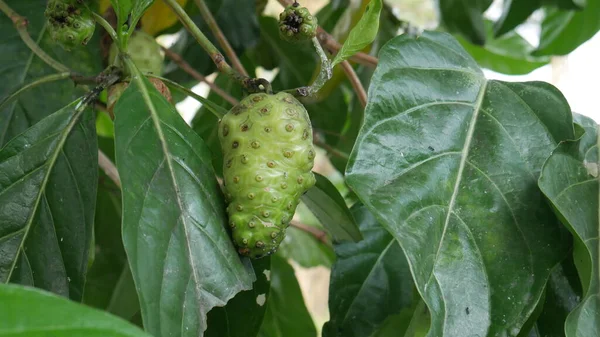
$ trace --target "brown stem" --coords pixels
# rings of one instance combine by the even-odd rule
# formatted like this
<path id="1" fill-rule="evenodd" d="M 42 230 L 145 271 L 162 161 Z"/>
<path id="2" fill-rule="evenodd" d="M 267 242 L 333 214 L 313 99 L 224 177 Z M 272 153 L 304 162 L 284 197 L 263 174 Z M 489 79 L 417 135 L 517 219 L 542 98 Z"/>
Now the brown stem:
<path id="1" fill-rule="evenodd" d="M 314 144 L 322 148 L 330 154 L 337 157 L 347 160 L 349 159 L 349 155 L 348 154 L 338 150 L 334 148 L 330 145 L 325 142 L 318 140 L 314 140 Z"/>
<path id="2" fill-rule="evenodd" d="M 100 167 L 110 179 L 114 182 L 117 187 L 121 188 L 121 183 L 118 171 L 116 167 L 112 161 L 100 150 L 98 150 L 98 162 Z"/>
<path id="3" fill-rule="evenodd" d="M 340 63 L 346 75 L 350 81 L 353 88 L 356 93 L 359 100 L 363 108 L 367 107 L 366 106 L 367 100 L 367 94 L 361 82 L 356 73 L 348 61 L 344 61 Z"/>
<path id="4" fill-rule="evenodd" d="M 290 225 L 293 227 L 297 228 L 310 234 L 316 238 L 317 240 L 326 245 L 330 245 L 330 244 L 327 238 L 327 233 L 324 231 L 314 227 L 295 221 L 291 221 Z"/>
<path id="5" fill-rule="evenodd" d="M 214 18 L 204 0 L 195 0 L 196 4 L 199 9 L 202 16 L 204 20 L 210 29 L 234 67 L 238 72 L 244 76 L 248 76 L 247 72 L 244 68 L 236 54 Z"/>
<path id="6" fill-rule="evenodd" d="M 333 54 L 336 54 L 341 48 L 341 44 L 336 41 L 332 36 L 319 26 L 317 30 L 317 37 L 323 47 Z M 350 59 L 355 62 L 363 65 L 372 67 L 376 67 L 378 63 L 378 59 L 370 55 L 360 52 L 351 57 Z M 294 4 L 295 0 L 277 0 L 284 8 L 293 4 Z"/>
<path id="7" fill-rule="evenodd" d="M 218 95 L 234 106 L 238 104 L 238 100 L 231 96 L 216 85 L 212 82 L 208 80 L 201 74 L 192 68 L 190 64 L 185 61 L 180 55 L 174 52 L 167 48 L 161 47 L 165 53 L 165 55 L 175 62 L 181 69 L 197 80 L 206 83 L 212 91 L 213 91 Z"/>

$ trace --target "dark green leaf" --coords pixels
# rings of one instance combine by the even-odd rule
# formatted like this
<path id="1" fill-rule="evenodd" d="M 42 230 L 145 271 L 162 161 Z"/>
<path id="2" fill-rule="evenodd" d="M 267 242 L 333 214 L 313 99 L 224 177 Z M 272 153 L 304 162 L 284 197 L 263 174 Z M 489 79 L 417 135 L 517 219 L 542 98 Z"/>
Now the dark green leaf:
<path id="1" fill-rule="evenodd" d="M 136 0 L 110 0 L 113 8 L 117 16 L 118 21 L 117 25 L 120 27 L 125 24 L 132 9 Z"/>
<path id="2" fill-rule="evenodd" d="M 343 61 L 349 58 L 373 42 L 376 37 L 378 32 L 380 15 L 383 5 L 382 0 L 371 0 L 367 6 L 363 15 L 357 24 L 351 30 L 348 37 L 337 54 L 332 62 L 332 67 Z"/>
<path id="3" fill-rule="evenodd" d="M 82 298 L 90 246 L 92 238 L 98 172 L 97 161 L 97 147 L 93 113 L 85 114 L 78 100 L 44 119 L 5 145 L 0 152 L 0 253 L 0 282 L 11 282 L 43 288 L 78 301 Z"/>
<path id="4" fill-rule="evenodd" d="M 156 0 L 133 0 L 134 2 L 132 9 L 132 13 L 131 22 L 136 24 L 140 20 L 144 13 L 155 1 Z"/>
<path id="5" fill-rule="evenodd" d="M 583 298 L 580 305 L 571 312 L 567 318 L 565 326 L 566 336 L 571 337 L 596 336 L 600 334 L 600 270 L 600 252 L 599 193 L 600 187 L 598 176 L 600 166 L 598 125 L 591 119 L 577 114 L 574 120 L 585 129 L 585 133 L 579 140 L 562 143 L 552 154 L 545 164 L 539 182 L 540 188 L 550 201 L 565 225 L 572 233 L 574 237 L 574 249 L 573 256 L 583 287 Z"/>
<path id="6" fill-rule="evenodd" d="M 365 239 L 355 244 L 350 242 L 338 244 L 335 248 L 337 259 L 332 269 L 329 298 L 330 320 L 324 327 L 324 337 L 340 336 L 349 337 L 355 336 L 368 337 L 381 326 L 388 316 L 400 313 L 401 309 L 410 308 L 414 301 L 414 285 L 407 260 L 398 242 L 380 225 L 367 208 L 361 205 L 351 208 Z"/>
<path id="7" fill-rule="evenodd" d="M 225 229 L 226 219 L 223 197 L 214 175 L 209 150 L 202 141 L 188 126 L 176 111 L 144 77 L 132 82 L 115 107 L 115 127 L 117 162 L 123 188 L 123 240 L 138 291 L 146 330 L 155 335 L 184 336 L 201 336 L 206 327 L 206 315 L 214 306 L 222 306 L 237 293 L 250 288 L 253 276 L 242 263 Z"/>
<path id="8" fill-rule="evenodd" d="M 564 324 L 568 314 L 579 304 L 581 297 L 581 285 L 577 276 L 577 272 L 573 263 L 573 260 L 569 258 L 555 268 L 551 274 L 547 284 L 544 306 L 534 328 L 538 336 L 543 337 L 565 337 Z"/>
<path id="9" fill-rule="evenodd" d="M 537 55 L 566 55 L 591 38 L 600 30 L 600 0 L 589 0 L 583 10 L 579 11 L 563 11 L 555 9 L 547 9 L 545 18 L 542 24 L 542 30 L 538 50 L 534 52 Z"/>
<path id="10" fill-rule="evenodd" d="M 53 112 L 59 110 L 79 97 L 83 91 L 76 89 L 72 82 L 67 80 L 58 82 L 47 83 L 26 91 L 0 111 L 0 148 L 10 140 Z M 55 59 L 67 65 L 74 70 L 86 75 L 96 75 L 100 70 L 101 63 L 98 38 L 99 34 L 95 35 L 86 48 L 78 48 L 67 52 L 52 39 L 46 28 L 46 19 L 44 15 L 44 10 L 47 0 L 7 0 L 7 4 L 21 15 L 27 17 L 28 25 L 28 31 L 32 38 L 37 41 L 42 49 Z M 0 29 L 3 33 L 0 37 L 0 44 L 3 50 L 0 54 L 0 72 L 4 80 L 0 84 L 0 102 L 22 85 L 39 78 L 57 72 L 42 61 L 23 43 L 12 22 L 6 15 L 0 12 Z"/>
<path id="11" fill-rule="evenodd" d="M 348 208 L 343 197 L 337 189 L 328 179 L 315 172 L 316 182 L 315 186 L 308 190 L 301 198 L 302 201 L 319 220 L 331 235 L 336 242 L 349 241 L 359 242 L 363 237 L 352 214 Z"/>
<path id="12" fill-rule="evenodd" d="M 96 208 L 97 210 L 95 218 L 94 239 L 95 260 L 86 277 L 84 303 L 106 311 L 127 320 L 131 320 L 134 316 L 140 312 L 140 305 L 132 275 L 126 257 L 121 234 L 121 200 L 120 189 L 101 171 Z M 114 139 L 99 138 L 100 149 L 114 161 Z"/>
<path id="13" fill-rule="evenodd" d="M 312 319 L 306 308 L 299 285 L 296 279 L 293 268 L 283 259 L 277 253 L 271 257 L 271 269 L 270 273 L 271 285 L 270 291 L 267 297 L 267 307 L 265 317 L 258 336 L 261 337 L 316 337 L 317 333 Z"/>
<path id="14" fill-rule="evenodd" d="M 84 306 L 46 292 L 36 289 L 13 285 L 0 285 L 0 316 L 2 320 L 0 327 L 0 336 L 13 337 L 21 336 L 36 337 L 150 337 L 140 329 L 116 317 L 104 312 Z"/>
<path id="15" fill-rule="evenodd" d="M 515 75 L 526 74 L 536 69 L 549 63 L 550 57 L 535 57 L 530 55 L 535 48 L 530 44 L 520 35 L 517 32 L 513 31 L 498 38 L 493 38 L 492 25 L 491 21 L 486 21 L 486 29 L 488 36 L 487 43 L 483 46 L 477 46 L 470 43 L 463 38 L 457 37 L 460 43 L 478 63 L 482 67 L 501 73 Z"/>
<path id="16" fill-rule="evenodd" d="M 278 249 L 280 256 L 293 261 L 305 268 L 310 268 L 320 266 L 324 266 L 328 268 L 333 264 L 335 257 L 332 247 L 316 239 L 314 235 L 310 234 L 303 230 L 290 226 L 286 231 L 286 237 Z"/>
<path id="17" fill-rule="evenodd" d="M 252 289 L 239 293 L 222 308 L 214 308 L 208 315 L 208 329 L 204 336 L 207 337 L 239 337 L 256 336 L 262 324 L 266 309 L 266 297 L 269 291 L 270 285 L 270 272 L 271 265 L 270 258 L 264 258 L 252 261 L 257 280 L 253 285 Z"/>
<path id="18" fill-rule="evenodd" d="M 441 22 L 449 31 L 459 33 L 475 45 L 484 45 L 486 41 L 486 35 L 483 14 L 493 1 L 491 0 L 437 0 L 439 9 Z"/>
<path id="19" fill-rule="evenodd" d="M 346 174 L 347 182 L 361 200 L 400 243 L 408 258 L 416 285 L 431 311 L 431 336 L 481 336 L 516 335 L 536 307 L 551 269 L 566 256 L 569 242 L 562 237 L 560 225 L 549 209 L 537 187 L 537 177 L 546 158 L 559 141 L 573 138 L 572 116 L 567 102 L 556 88 L 542 82 L 514 83 L 486 80 L 476 63 L 449 34 L 426 32 L 418 38 L 403 36 L 393 39 L 380 51 L 380 61 L 371 83 L 364 124 L 350 159 Z"/>
<path id="20" fill-rule="evenodd" d="M 495 22 L 494 28 L 495 36 L 499 37 L 511 31 L 526 20 L 534 11 L 540 8 L 542 4 L 542 0 L 508 0 L 503 2 L 502 16 Z"/>

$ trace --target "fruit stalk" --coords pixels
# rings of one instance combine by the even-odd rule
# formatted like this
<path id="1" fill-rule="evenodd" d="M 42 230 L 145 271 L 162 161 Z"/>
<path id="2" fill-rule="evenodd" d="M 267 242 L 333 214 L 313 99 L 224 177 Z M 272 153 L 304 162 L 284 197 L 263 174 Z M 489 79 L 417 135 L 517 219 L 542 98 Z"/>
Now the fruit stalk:
<path id="1" fill-rule="evenodd" d="M 224 51 L 228 58 L 232 63 L 233 67 L 241 74 L 248 77 L 248 74 L 244 68 L 236 54 L 214 18 L 204 0 L 195 0 L 196 5 L 197 5 L 204 20 Z"/>

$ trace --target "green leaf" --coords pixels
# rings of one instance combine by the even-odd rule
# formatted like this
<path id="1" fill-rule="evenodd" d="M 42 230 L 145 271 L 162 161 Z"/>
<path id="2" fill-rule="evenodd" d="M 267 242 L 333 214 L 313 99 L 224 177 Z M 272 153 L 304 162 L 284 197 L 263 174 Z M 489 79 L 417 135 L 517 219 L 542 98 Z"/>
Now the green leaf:
<path id="1" fill-rule="evenodd" d="M 509 0 L 503 2 L 502 16 L 495 22 L 494 31 L 496 37 L 501 36 L 511 31 L 530 17 L 533 12 L 541 7 L 542 3 L 542 0 Z"/>
<path id="2" fill-rule="evenodd" d="M 131 320 L 134 316 L 140 312 L 140 306 L 133 278 L 126 257 L 121 234 L 121 206 L 122 202 L 119 188 L 101 171 L 97 198 L 94 234 L 94 245 L 95 259 L 87 275 L 83 303 L 101 309 L 127 320 Z M 108 157 L 114 157 L 114 139 L 99 138 L 99 146 Z"/>
<path id="3" fill-rule="evenodd" d="M 449 34 L 426 32 L 416 39 L 402 35 L 389 42 L 380 53 L 380 61 L 371 83 L 364 124 L 346 169 L 347 182 L 361 200 L 400 243 L 410 263 L 415 283 L 431 312 L 431 336 L 481 336 L 516 335 L 536 307 L 552 267 L 565 257 L 569 243 L 537 187 L 537 177 L 546 158 L 559 141 L 573 138 L 572 116 L 567 102 L 556 88 L 542 82 L 512 83 L 487 80 L 475 62 Z"/>
<path id="4" fill-rule="evenodd" d="M 108 336 L 115 337 L 150 337 L 140 329 L 122 320 L 107 313 L 81 305 L 38 289 L 12 285 L 0 285 L 0 300 L 2 304 L 0 308 L 0 317 L 2 317 L 2 324 L 0 328 L 0 335 L 8 337 L 26 336 L 31 337 L 104 337 Z"/>
<path id="5" fill-rule="evenodd" d="M 600 160 L 598 149 L 599 140 L 598 125 L 591 119 L 577 114 L 574 121 L 585 129 L 585 133 L 580 139 L 561 143 L 544 165 L 539 182 L 540 188 L 550 201 L 559 217 L 574 236 L 574 247 L 573 256 L 583 287 L 584 296 L 580 305 L 571 312 L 567 318 L 565 326 L 566 336 L 573 337 L 596 336 L 600 334 L 600 270 L 600 246 L 599 197 L 600 185 L 598 179 Z"/>
<path id="6" fill-rule="evenodd" d="M 493 38 L 492 23 L 486 20 L 487 42 L 484 46 L 477 46 L 472 44 L 460 37 L 457 38 L 461 44 L 478 63 L 482 67 L 501 73 L 515 75 L 526 74 L 549 63 L 550 57 L 535 57 L 530 54 L 535 48 L 514 30 L 498 38 Z"/>
<path id="7" fill-rule="evenodd" d="M 84 91 L 76 88 L 71 81 L 60 81 L 41 85 L 24 92 L 16 99 L 0 110 L 0 147 L 45 117 L 77 99 Z M 67 52 L 52 39 L 46 28 L 46 19 L 44 15 L 44 10 L 47 0 L 6 0 L 8 5 L 21 15 L 27 17 L 28 31 L 34 41 L 38 42 L 41 48 L 56 60 L 68 65 L 71 69 L 85 75 L 96 75 L 101 69 L 101 54 L 99 50 L 99 34 L 96 34 L 88 46 Z M 2 48 L 0 55 L 0 72 L 5 80 L 0 83 L 0 102 L 24 84 L 50 74 L 57 72 L 42 61 L 23 43 L 12 22 L 3 12 L 0 16 L 0 29 L 3 33 L 0 37 L 0 44 Z"/>
<path id="8" fill-rule="evenodd" d="M 600 0 L 588 0 L 586 7 L 580 11 L 563 11 L 555 9 L 547 9 L 545 18 L 542 23 L 542 30 L 540 39 L 540 43 L 534 55 L 566 55 L 591 38 L 600 30 Z"/>
<path id="9" fill-rule="evenodd" d="M 93 114 L 84 114 L 84 107 L 78 100 L 47 117 L 8 143 L 0 151 L 0 253 L 0 282 L 18 283 L 42 288 L 70 298 L 77 301 L 81 301 L 92 235 L 97 183 L 97 148 Z"/>
<path id="10" fill-rule="evenodd" d="M 335 255 L 332 247 L 318 240 L 312 235 L 303 230 L 290 226 L 286 231 L 286 237 L 278 249 L 280 256 L 293 261 L 304 268 L 310 268 L 319 266 L 323 266 L 329 268 L 333 263 L 335 259 Z"/>
<path id="11" fill-rule="evenodd" d="M 131 20 L 133 25 L 136 25 L 139 20 L 140 20 L 144 13 L 155 1 L 156 0 L 134 0 L 134 3 L 131 12 L 132 16 Z"/>
<path id="12" fill-rule="evenodd" d="M 486 34 L 484 24 L 484 19 L 483 14 L 493 1 L 491 0 L 437 0 L 441 22 L 449 31 L 459 33 L 475 45 L 484 45 L 486 41 Z"/>
<path id="13" fill-rule="evenodd" d="M 364 238 L 361 242 L 355 243 L 350 242 L 337 244 L 335 248 L 337 259 L 332 269 L 329 298 L 330 320 L 324 327 L 324 337 L 343 336 L 369 336 L 381 326 L 388 316 L 400 313 L 402 309 L 411 307 L 414 301 L 414 284 L 412 280 L 408 263 L 399 243 L 377 221 L 367 208 L 359 204 L 351 209 L 357 221 Z"/>
<path id="14" fill-rule="evenodd" d="M 325 177 L 315 172 L 316 184 L 301 197 L 302 202 L 305 203 L 310 210 L 333 237 L 335 241 L 339 242 L 344 241 L 352 241 L 357 242 L 361 240 L 362 236 L 357 224 L 344 199 L 334 185 Z"/>
<path id="15" fill-rule="evenodd" d="M 257 279 L 251 290 L 244 291 L 238 294 L 222 308 L 214 308 L 208 315 L 208 329 L 203 336 L 207 337 L 239 337 L 256 336 L 261 327 L 266 310 L 266 297 L 269 291 L 270 285 L 271 262 L 269 257 L 251 261 L 257 277 Z"/>
<path id="16" fill-rule="evenodd" d="M 580 303 L 581 295 L 581 286 L 572 259 L 569 258 L 564 261 L 553 270 L 547 283 L 545 301 L 543 304 L 543 310 L 538 318 L 534 329 L 539 336 L 548 337 L 565 337 L 564 324 L 568 314 Z"/>
<path id="17" fill-rule="evenodd" d="M 123 240 L 140 299 L 144 326 L 152 335 L 187 336 L 201 336 L 206 327 L 206 315 L 214 306 L 222 306 L 238 292 L 249 289 L 253 280 L 252 272 L 244 267 L 225 229 L 226 221 L 224 201 L 212 168 L 209 150 L 202 141 L 189 127 L 176 111 L 144 77 L 132 82 L 115 107 L 116 158 L 123 188 Z"/>
<path id="18" fill-rule="evenodd" d="M 350 32 L 348 37 L 337 54 L 332 62 L 332 67 L 349 58 L 373 42 L 376 38 L 379 27 L 379 20 L 383 4 L 382 0 L 372 0 L 367 6 L 363 15 L 357 24 Z"/>
<path id="19" fill-rule="evenodd" d="M 271 285 L 270 291 L 267 297 L 267 311 L 258 336 L 261 337 L 316 337 L 317 333 L 312 319 L 306 308 L 299 285 L 296 279 L 293 268 L 283 259 L 277 253 L 271 257 L 271 269 L 270 273 Z"/>

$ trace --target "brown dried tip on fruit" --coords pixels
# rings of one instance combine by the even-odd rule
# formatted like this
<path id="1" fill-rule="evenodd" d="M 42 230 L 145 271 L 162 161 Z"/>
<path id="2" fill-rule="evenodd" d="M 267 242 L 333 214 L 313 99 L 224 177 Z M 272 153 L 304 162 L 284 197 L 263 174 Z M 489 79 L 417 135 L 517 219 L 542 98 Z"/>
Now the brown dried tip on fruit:
<path id="1" fill-rule="evenodd" d="M 289 42 L 306 41 L 315 38 L 318 26 L 317 18 L 310 13 L 307 8 L 301 6 L 296 2 L 289 6 L 280 14 L 279 27 L 280 37 Z"/>

